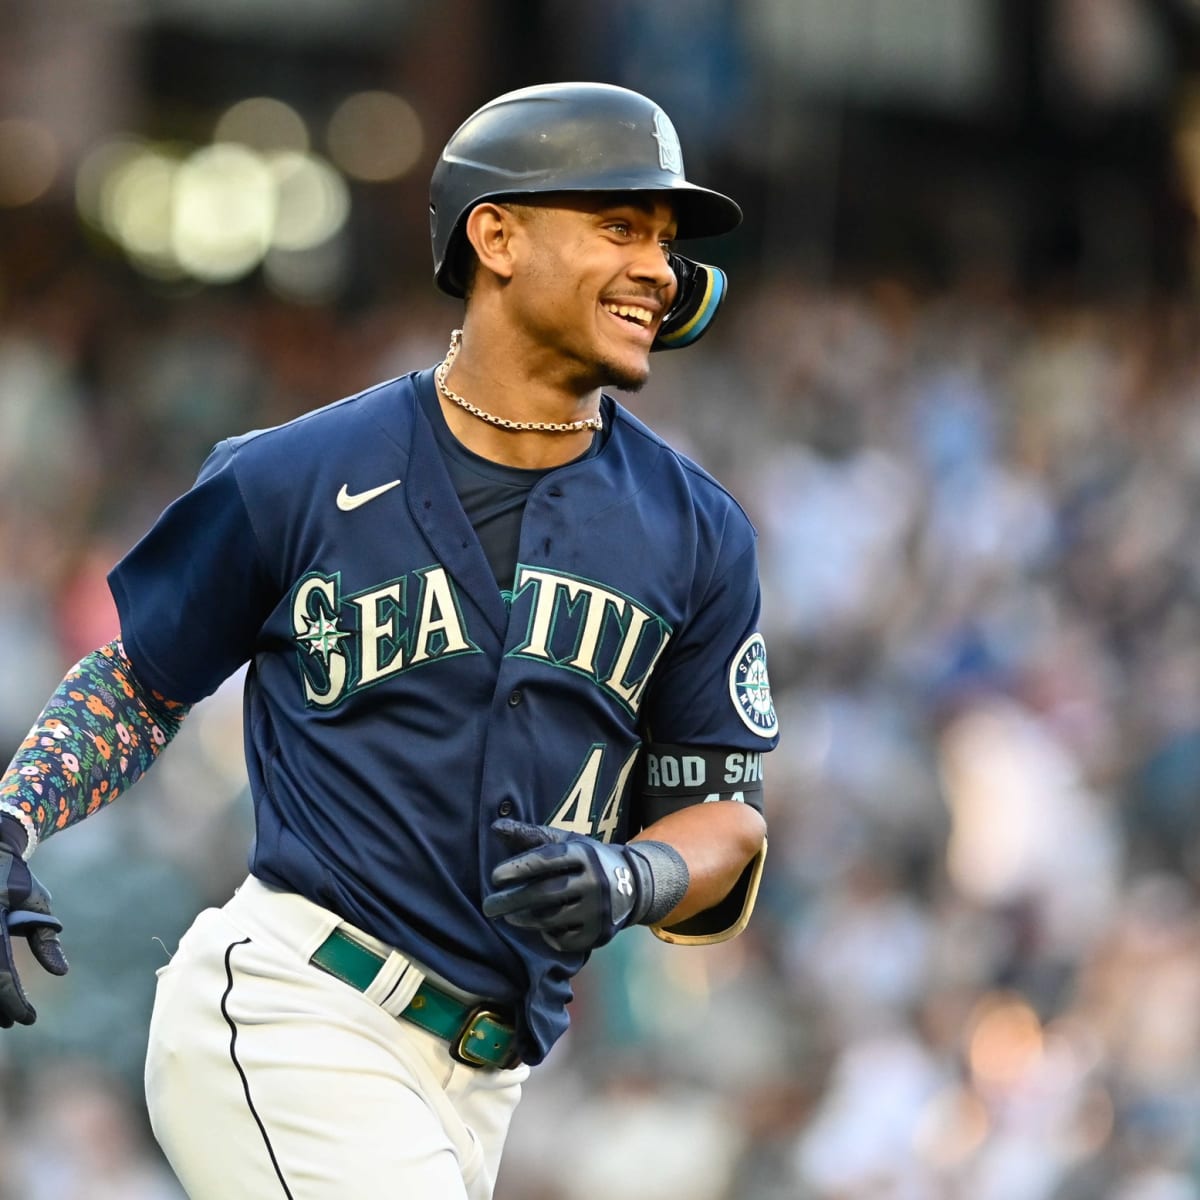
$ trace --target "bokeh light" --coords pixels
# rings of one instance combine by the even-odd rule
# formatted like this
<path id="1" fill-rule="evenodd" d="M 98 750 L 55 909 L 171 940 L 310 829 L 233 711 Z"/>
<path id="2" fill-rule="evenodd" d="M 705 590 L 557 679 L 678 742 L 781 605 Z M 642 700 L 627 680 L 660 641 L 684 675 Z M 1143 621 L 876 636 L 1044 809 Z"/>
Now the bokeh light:
<path id="1" fill-rule="evenodd" d="M 231 144 L 221 144 L 196 151 L 179 167 L 176 182 L 173 229 L 174 252 L 182 266 L 197 279 L 212 282 L 230 282 L 244 276 L 258 265 L 270 244 L 276 211 L 274 179 L 262 158 L 249 149 Z"/>
<path id="2" fill-rule="evenodd" d="M 423 127 L 418 114 L 411 104 L 398 95 L 382 91 L 364 91 L 348 96 L 336 109 L 330 121 L 327 133 L 329 153 L 334 162 L 350 177 L 367 182 L 382 182 L 399 178 L 411 169 L 419 159 L 424 145 Z"/>
<path id="3" fill-rule="evenodd" d="M 179 162 L 170 155 L 151 148 L 144 148 L 123 158 L 107 174 L 101 187 L 100 214 L 102 228 L 136 261 L 152 268 L 155 272 L 172 269 L 176 262 L 172 241 L 174 191 Z"/>
<path id="4" fill-rule="evenodd" d="M 146 144 L 143 139 L 135 137 L 123 137 L 99 144 L 83 158 L 76 171 L 74 184 L 76 209 L 82 220 L 91 227 L 103 230 L 112 235 L 104 216 L 106 190 L 111 184 L 111 180 L 123 167 L 143 153 Z"/>
<path id="5" fill-rule="evenodd" d="M 237 143 L 263 152 L 281 150 L 303 153 L 309 149 L 310 137 L 304 120 L 294 108 L 280 100 L 269 97 L 253 97 L 235 103 L 222 114 L 214 126 L 213 141 Z"/>
<path id="6" fill-rule="evenodd" d="M 973 1073 L 981 1086 L 1003 1089 L 1021 1081 L 1041 1058 L 1043 1051 L 1043 1032 L 1039 1018 L 1027 1002 L 1017 995 L 992 994 L 982 1000 L 968 1023 L 967 1037 L 969 1062 Z"/>
<path id="7" fill-rule="evenodd" d="M 274 155 L 268 160 L 276 191 L 276 215 L 271 237 L 272 246 L 289 251 L 307 250 L 329 239 L 347 222 L 350 208 L 349 192 L 344 180 L 327 162 L 315 156 L 291 152 Z"/>
<path id="8" fill-rule="evenodd" d="M 61 155 L 56 139 L 49 129 L 37 122 L 21 118 L 0 119 L 0 207 L 17 207 L 32 203 L 44 195 L 51 187 L 58 173 Z"/>

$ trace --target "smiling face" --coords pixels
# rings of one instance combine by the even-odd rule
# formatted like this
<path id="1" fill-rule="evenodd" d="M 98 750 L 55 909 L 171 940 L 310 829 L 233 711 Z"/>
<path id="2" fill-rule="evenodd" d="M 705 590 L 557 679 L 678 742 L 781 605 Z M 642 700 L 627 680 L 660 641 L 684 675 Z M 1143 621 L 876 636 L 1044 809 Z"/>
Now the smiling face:
<path id="1" fill-rule="evenodd" d="M 558 194 L 535 204 L 510 205 L 523 227 L 505 291 L 512 318 L 539 341 L 565 361 L 576 385 L 586 388 L 610 385 L 636 392 L 648 379 L 650 348 L 676 293 L 676 280 L 666 257 L 677 227 L 673 209 L 663 196 L 626 194 Z"/>

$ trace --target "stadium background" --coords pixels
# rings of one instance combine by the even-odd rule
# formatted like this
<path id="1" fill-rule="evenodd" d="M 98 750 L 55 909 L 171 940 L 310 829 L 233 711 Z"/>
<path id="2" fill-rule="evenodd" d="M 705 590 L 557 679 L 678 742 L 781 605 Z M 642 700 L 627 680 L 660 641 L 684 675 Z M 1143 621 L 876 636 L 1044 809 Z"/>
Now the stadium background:
<path id="1" fill-rule="evenodd" d="M 735 943 L 689 952 L 634 934 L 601 951 L 579 982 L 573 1030 L 527 1089 L 496 1200 L 959 1200 L 1196 1200 L 1200 1195 L 1200 916 L 1195 889 L 1200 779 L 1200 322 L 1196 308 L 1200 190 L 1200 3 L 1180 0 L 547 0 L 3 0 L 0 30 L 0 751 L 6 758 L 67 666 L 114 631 L 104 572 L 182 487 L 217 437 L 272 423 L 439 357 L 458 310 L 431 286 L 425 193 L 433 156 L 460 117 L 501 90 L 531 82 L 590 77 L 647 91 L 677 120 L 690 176 L 737 196 L 748 216 L 739 233 L 702 251 L 731 272 L 732 295 L 713 333 L 687 354 L 656 356 L 652 384 L 632 407 L 731 486 L 759 525 L 772 676 L 786 739 L 769 764 L 772 846 L 756 921 Z M 248 828 L 236 680 L 198 708 L 170 752 L 134 795 L 38 852 L 39 872 L 55 892 L 73 972 L 62 982 L 24 971 L 42 1020 L 0 1038 L 0 1200 L 177 1199 L 145 1129 L 139 1077 L 154 971 L 198 907 L 222 900 L 242 876 Z"/>

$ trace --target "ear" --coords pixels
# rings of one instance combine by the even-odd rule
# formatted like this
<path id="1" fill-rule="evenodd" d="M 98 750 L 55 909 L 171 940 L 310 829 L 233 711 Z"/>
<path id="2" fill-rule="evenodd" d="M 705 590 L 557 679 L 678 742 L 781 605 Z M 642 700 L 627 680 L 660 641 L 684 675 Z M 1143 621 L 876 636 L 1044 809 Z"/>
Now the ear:
<path id="1" fill-rule="evenodd" d="M 515 213 L 506 206 L 486 201 L 475 206 L 468 215 L 464 229 L 465 234 L 475 252 L 481 266 L 503 280 L 509 279 L 513 272 L 513 240 L 520 227 L 520 223 Z"/>

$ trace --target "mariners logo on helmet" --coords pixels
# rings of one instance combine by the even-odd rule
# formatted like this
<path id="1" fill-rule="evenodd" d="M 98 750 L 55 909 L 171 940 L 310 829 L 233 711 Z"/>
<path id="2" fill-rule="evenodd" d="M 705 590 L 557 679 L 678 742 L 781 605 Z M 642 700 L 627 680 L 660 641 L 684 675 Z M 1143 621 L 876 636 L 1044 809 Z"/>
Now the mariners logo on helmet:
<path id="1" fill-rule="evenodd" d="M 779 727 L 773 703 L 767 669 L 765 642 L 761 634 L 755 633 L 745 641 L 732 661 L 729 677 L 729 691 L 744 725 L 763 738 L 774 737 Z"/>
<path id="2" fill-rule="evenodd" d="M 655 129 L 653 135 L 658 143 L 660 167 L 665 171 L 682 174 L 683 168 L 682 149 L 676 132 L 665 113 L 658 109 L 654 115 Z"/>

